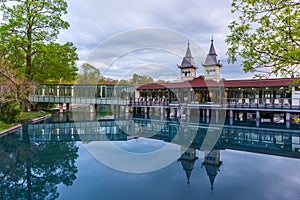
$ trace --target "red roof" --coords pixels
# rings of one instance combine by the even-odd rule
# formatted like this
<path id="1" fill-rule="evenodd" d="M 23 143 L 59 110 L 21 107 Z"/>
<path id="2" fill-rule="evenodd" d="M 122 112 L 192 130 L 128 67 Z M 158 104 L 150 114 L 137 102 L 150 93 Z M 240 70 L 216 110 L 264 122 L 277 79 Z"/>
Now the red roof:
<path id="1" fill-rule="evenodd" d="M 293 83 L 294 79 L 284 78 L 278 78 L 274 79 L 255 79 L 237 80 L 227 80 L 223 81 L 225 87 L 268 87 L 285 86 L 289 86 Z"/>
<path id="2" fill-rule="evenodd" d="M 138 90 L 157 89 L 177 88 L 206 87 L 217 87 L 222 86 L 231 88 L 232 87 L 267 87 L 286 86 L 290 86 L 293 82 L 295 79 L 284 78 L 270 79 L 256 79 L 234 80 L 222 80 L 219 82 L 212 80 L 205 80 L 203 76 L 201 76 L 189 81 L 173 83 L 160 84 L 154 83 L 142 85 L 137 88 Z M 300 83 L 296 84 L 300 86 Z"/>

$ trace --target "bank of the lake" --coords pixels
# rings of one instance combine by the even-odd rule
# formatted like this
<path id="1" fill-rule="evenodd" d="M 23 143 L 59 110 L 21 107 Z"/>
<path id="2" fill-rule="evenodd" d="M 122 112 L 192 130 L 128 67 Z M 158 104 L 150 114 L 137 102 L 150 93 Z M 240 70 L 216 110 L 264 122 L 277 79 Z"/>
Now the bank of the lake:
<path id="1" fill-rule="evenodd" d="M 0 121 L 0 136 L 5 135 L 11 132 L 13 132 L 20 128 L 21 128 L 22 124 L 31 123 L 36 123 L 38 122 L 52 117 L 52 114 L 48 112 L 22 112 L 17 118 L 16 123 L 11 124 L 7 124 L 2 121 Z"/>

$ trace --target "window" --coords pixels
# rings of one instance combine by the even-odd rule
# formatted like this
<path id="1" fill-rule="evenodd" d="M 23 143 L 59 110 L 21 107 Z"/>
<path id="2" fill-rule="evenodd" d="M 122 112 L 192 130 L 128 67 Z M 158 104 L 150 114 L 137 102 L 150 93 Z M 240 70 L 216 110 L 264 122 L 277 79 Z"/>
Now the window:
<path id="1" fill-rule="evenodd" d="M 214 69 L 209 69 L 211 70 L 207 70 L 207 74 L 210 75 L 216 75 L 216 70 Z"/>

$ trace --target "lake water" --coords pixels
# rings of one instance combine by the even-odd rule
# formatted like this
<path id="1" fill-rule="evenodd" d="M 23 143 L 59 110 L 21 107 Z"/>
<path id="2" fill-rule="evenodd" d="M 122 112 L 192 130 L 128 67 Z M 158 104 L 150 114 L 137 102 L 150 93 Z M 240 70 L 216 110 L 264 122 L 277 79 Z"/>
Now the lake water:
<path id="1" fill-rule="evenodd" d="M 142 199 L 146 200 L 191 199 L 232 199 L 271 199 L 300 199 L 300 134 L 298 130 L 261 129 L 250 127 L 209 126 L 205 124 L 197 124 L 174 119 L 166 119 L 160 120 L 126 118 L 93 120 L 89 119 L 76 120 L 64 117 L 56 117 L 41 123 L 32 125 L 24 125 L 20 131 L 0 138 L 0 199 L 103 199 L 107 200 Z"/>

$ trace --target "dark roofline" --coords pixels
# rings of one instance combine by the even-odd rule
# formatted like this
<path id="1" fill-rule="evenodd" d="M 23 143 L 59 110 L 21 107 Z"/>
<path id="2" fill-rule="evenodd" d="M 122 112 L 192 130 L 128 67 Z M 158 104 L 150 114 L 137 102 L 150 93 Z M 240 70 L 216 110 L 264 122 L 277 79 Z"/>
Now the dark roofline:
<path id="1" fill-rule="evenodd" d="M 181 65 L 176 65 L 179 66 L 177 67 L 181 69 L 188 68 L 193 68 L 197 69 L 198 67 L 196 65 L 190 49 L 190 44 L 188 41 L 186 53 L 182 60 Z"/>

